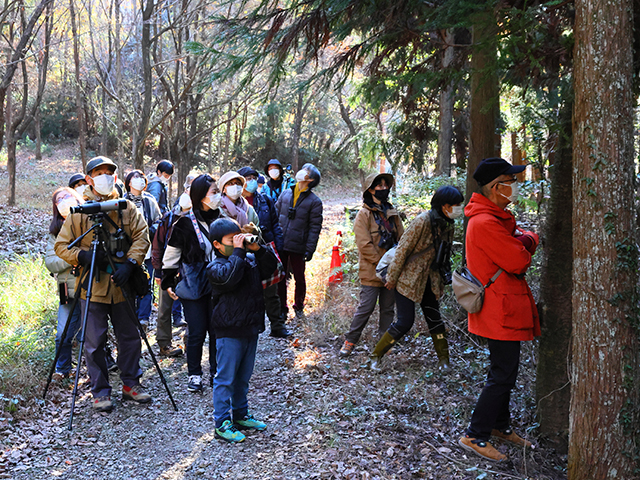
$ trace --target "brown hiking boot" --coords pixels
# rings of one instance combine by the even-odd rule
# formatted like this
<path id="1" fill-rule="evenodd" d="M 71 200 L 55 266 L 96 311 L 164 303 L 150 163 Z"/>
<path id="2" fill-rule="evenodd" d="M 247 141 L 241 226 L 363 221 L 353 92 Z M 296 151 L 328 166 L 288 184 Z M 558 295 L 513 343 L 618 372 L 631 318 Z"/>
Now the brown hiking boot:
<path id="1" fill-rule="evenodd" d="M 123 386 L 122 392 L 123 400 L 132 400 L 138 403 L 149 403 L 152 401 L 152 397 L 148 394 L 143 392 L 141 385 L 140 384 L 132 386 L 134 387 Z"/>
<path id="2" fill-rule="evenodd" d="M 169 345 L 164 347 L 160 347 L 160 356 L 173 357 L 178 357 L 183 355 L 183 351 L 182 348 L 178 347 L 174 347 L 171 345 Z"/>
<path id="3" fill-rule="evenodd" d="M 464 449 L 490 461 L 499 462 L 507 460 L 507 456 L 501 453 L 492 446 L 489 442 L 480 440 L 466 436 L 459 438 L 459 445 Z"/>
<path id="4" fill-rule="evenodd" d="M 114 408 L 114 404 L 109 396 L 104 396 L 102 397 L 94 398 L 93 405 L 93 410 L 100 412 L 109 412 Z"/>
<path id="5" fill-rule="evenodd" d="M 502 431 L 495 429 L 491 430 L 491 435 L 500 439 L 514 444 L 523 447 L 530 448 L 534 449 L 536 447 L 532 443 L 524 439 L 514 432 L 509 428 Z"/>
<path id="6" fill-rule="evenodd" d="M 350 342 L 346 339 L 339 353 L 340 356 L 343 357 L 349 356 L 353 352 L 355 345 L 355 343 Z"/>

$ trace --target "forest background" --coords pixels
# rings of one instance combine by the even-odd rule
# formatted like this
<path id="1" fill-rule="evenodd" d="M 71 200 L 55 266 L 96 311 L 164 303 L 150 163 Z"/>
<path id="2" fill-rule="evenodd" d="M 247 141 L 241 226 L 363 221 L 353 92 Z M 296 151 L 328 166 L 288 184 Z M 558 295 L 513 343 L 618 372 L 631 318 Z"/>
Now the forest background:
<path id="1" fill-rule="evenodd" d="M 567 449 L 569 478 L 631 478 L 638 474 L 640 429 L 636 206 L 638 55 L 634 55 L 640 6 L 633 0 L 517 0 L 351 1 L 345 0 L 237 1 L 5 0 L 0 15 L 4 62 L 0 84 L 0 131 L 3 202 L 21 207 L 41 206 L 55 185 L 34 185 L 28 193 L 16 190 L 16 151 L 30 148 L 43 163 L 59 145 L 73 140 L 82 165 L 98 153 L 112 157 L 123 170 L 134 167 L 150 172 L 159 159 L 168 158 L 178 166 L 174 190 L 192 169 L 219 173 L 248 164 L 260 169 L 273 157 L 297 170 L 305 162 L 314 162 L 333 184 L 356 184 L 369 169 L 392 170 L 407 192 L 414 185 L 413 197 L 443 182 L 465 182 L 467 199 L 476 187 L 470 176 L 482 157 L 499 156 L 530 166 L 522 179 L 526 195 L 518 209 L 529 214 L 542 232 L 539 308 L 545 326 L 537 346 L 536 406 L 540 433 L 561 451 Z"/>

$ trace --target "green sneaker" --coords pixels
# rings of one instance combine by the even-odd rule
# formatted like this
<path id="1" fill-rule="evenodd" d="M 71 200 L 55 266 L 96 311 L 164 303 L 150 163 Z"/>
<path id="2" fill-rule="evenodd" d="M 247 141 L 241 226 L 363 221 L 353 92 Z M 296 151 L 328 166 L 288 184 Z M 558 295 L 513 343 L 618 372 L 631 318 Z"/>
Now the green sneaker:
<path id="1" fill-rule="evenodd" d="M 220 428 L 215 428 L 215 438 L 221 439 L 230 443 L 239 443 L 245 440 L 246 436 L 237 430 L 237 429 L 231 421 L 232 420 L 225 420 Z"/>
<path id="2" fill-rule="evenodd" d="M 261 431 L 265 430 L 267 426 L 265 423 L 255 419 L 252 414 L 246 414 L 243 418 L 238 420 L 234 420 L 234 424 L 238 430 L 246 430 L 251 429 Z"/>

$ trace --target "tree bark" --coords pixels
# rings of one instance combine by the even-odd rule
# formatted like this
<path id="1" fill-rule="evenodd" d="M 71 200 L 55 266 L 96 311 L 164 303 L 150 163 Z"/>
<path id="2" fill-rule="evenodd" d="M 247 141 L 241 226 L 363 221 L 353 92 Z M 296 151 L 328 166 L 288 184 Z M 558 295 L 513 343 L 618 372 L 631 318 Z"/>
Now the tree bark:
<path id="1" fill-rule="evenodd" d="M 633 123 L 628 120 L 634 116 L 632 30 L 633 0 L 579 0 L 575 2 L 576 12 L 573 80 L 575 93 L 573 125 L 573 226 L 574 260 L 572 379 L 568 480 L 623 478 L 637 478 L 638 414 L 638 325 L 638 257 L 634 216 L 634 164 Z"/>
<path id="2" fill-rule="evenodd" d="M 560 113 L 557 149 L 551 169 L 550 194 L 542 237 L 544 249 L 544 257 L 541 277 L 539 311 L 542 322 L 542 333 L 539 343 L 536 388 L 540 433 L 547 437 L 562 454 L 568 452 L 569 412 L 571 392 L 568 367 L 570 363 L 570 352 L 572 325 L 572 279 L 573 249 L 572 226 L 571 213 L 573 209 L 572 192 L 572 132 L 571 118 L 573 106 L 573 93 L 571 89 L 560 96 L 565 99 Z"/>
<path id="3" fill-rule="evenodd" d="M 116 84 L 115 86 L 117 98 L 122 98 L 122 62 L 121 55 L 122 47 L 120 38 L 121 34 L 121 17 L 120 0 L 114 0 L 115 4 L 115 50 L 116 72 Z M 123 124 L 122 106 L 117 102 L 116 103 L 117 156 L 119 165 L 122 169 L 124 162 L 124 147 Z"/>
<path id="4" fill-rule="evenodd" d="M 73 51 L 75 71 L 75 87 L 76 107 L 79 138 L 79 144 L 83 171 L 86 167 L 87 160 L 86 147 L 86 126 L 81 89 L 80 76 L 79 42 L 74 0 L 69 0 L 69 9 L 73 39 Z"/>
<path id="5" fill-rule="evenodd" d="M 453 137 L 453 105 L 454 101 L 453 90 L 453 82 L 448 82 L 440 93 L 439 117 L 438 147 L 436 169 L 436 175 L 443 175 L 450 176 L 451 172 L 451 156 Z M 454 34 L 452 29 L 448 29 L 444 36 L 444 51 L 442 57 L 442 69 L 445 70 L 449 67 L 454 57 Z"/>
<path id="6" fill-rule="evenodd" d="M 499 138 L 496 134 L 496 120 L 499 114 L 499 84 L 497 74 L 496 56 L 497 46 L 497 30 L 495 18 L 491 12 L 476 14 L 472 31 L 471 88 L 470 115 L 470 141 L 469 156 L 467 165 L 466 204 L 474 191 L 478 191 L 478 184 L 473 178 L 473 174 L 482 159 L 500 155 L 500 143 Z"/>
<path id="7" fill-rule="evenodd" d="M 141 2 L 142 10 L 142 24 L 141 47 L 142 64 L 143 64 L 142 76 L 144 87 L 143 104 L 138 127 L 138 132 L 135 138 L 133 164 L 135 169 L 144 169 L 144 145 L 145 145 L 151 116 L 152 98 L 152 87 L 151 50 L 151 33 L 150 29 L 151 19 L 155 5 L 154 0 L 147 0 L 145 4 Z"/>
<path id="8" fill-rule="evenodd" d="M 304 99 L 304 91 L 299 91 L 298 95 L 291 141 L 291 162 L 294 173 L 299 170 L 299 146 L 301 134 L 303 118 L 311 102 L 313 95 L 310 95 L 306 102 Z"/>

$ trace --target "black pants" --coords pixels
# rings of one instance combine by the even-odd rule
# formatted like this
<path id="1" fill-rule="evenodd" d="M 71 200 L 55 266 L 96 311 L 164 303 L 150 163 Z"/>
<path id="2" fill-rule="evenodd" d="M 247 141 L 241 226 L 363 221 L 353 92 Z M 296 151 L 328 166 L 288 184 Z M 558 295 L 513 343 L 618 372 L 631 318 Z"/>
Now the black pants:
<path id="1" fill-rule="evenodd" d="M 390 326 L 388 331 L 394 339 L 398 340 L 404 336 L 412 327 L 415 321 L 415 303 L 411 300 L 401 294 L 396 290 L 395 295 L 396 302 L 397 320 Z M 431 334 L 445 333 L 445 327 L 439 311 L 439 304 L 431 288 L 430 279 L 427 283 L 420 305 Z"/>
<path id="2" fill-rule="evenodd" d="M 489 439 L 492 429 L 504 430 L 510 427 L 510 419 L 509 404 L 511 391 L 515 385 L 519 366 L 520 352 L 520 341 L 504 341 L 488 339 L 488 344 L 490 352 L 490 367 L 487 379 L 476 405 L 467 433 L 470 437 L 485 440 Z"/>
<path id="3" fill-rule="evenodd" d="M 209 335 L 209 351 L 210 373 L 213 378 L 216 372 L 216 342 L 211 320 L 212 308 L 212 302 L 211 295 L 208 294 L 197 300 L 191 300 L 181 299 L 184 313 L 184 317 L 188 325 L 188 335 L 186 348 L 188 371 L 189 376 L 195 375 L 202 376 L 202 368 L 201 364 L 203 347 L 208 332 Z"/>

